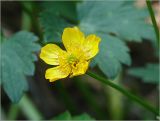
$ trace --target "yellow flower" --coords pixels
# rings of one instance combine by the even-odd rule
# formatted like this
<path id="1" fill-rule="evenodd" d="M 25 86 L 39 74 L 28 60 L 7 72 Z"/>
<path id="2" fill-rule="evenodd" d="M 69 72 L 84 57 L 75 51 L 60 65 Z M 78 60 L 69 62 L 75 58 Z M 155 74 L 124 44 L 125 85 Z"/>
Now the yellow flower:
<path id="1" fill-rule="evenodd" d="M 52 82 L 55 81 L 59 79 L 66 78 L 67 76 L 71 77 L 84 74 L 88 68 L 89 63 L 91 58 L 92 58 L 97 54 L 99 50 L 98 48 L 100 40 L 100 38 L 93 34 L 89 35 L 85 38 L 84 34 L 76 27 L 72 27 L 74 28 L 65 28 L 62 35 L 62 40 L 64 45 L 66 49 L 66 51 L 61 49 L 61 48 L 54 44 L 48 44 L 41 49 L 40 58 L 48 64 L 57 66 L 46 70 L 45 78 L 50 80 L 48 81 Z"/>

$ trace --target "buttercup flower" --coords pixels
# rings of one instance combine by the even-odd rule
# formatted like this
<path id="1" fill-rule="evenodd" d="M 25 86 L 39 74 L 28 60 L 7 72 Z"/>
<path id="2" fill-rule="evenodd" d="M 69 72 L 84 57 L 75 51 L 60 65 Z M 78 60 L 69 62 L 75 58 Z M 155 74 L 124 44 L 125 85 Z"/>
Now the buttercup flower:
<path id="1" fill-rule="evenodd" d="M 76 27 L 72 27 L 74 28 L 65 28 L 62 35 L 62 40 L 65 47 L 66 51 L 61 49 L 61 48 L 54 44 L 48 44 L 41 49 L 40 58 L 48 64 L 57 66 L 46 70 L 45 78 L 50 80 L 49 81 L 51 82 L 64 78 L 68 77 L 67 76 L 71 77 L 84 74 L 88 68 L 89 63 L 91 58 L 92 58 L 97 54 L 99 50 L 98 48 L 100 40 L 100 38 L 93 34 L 88 35 L 85 39 L 85 37 L 83 33 Z"/>

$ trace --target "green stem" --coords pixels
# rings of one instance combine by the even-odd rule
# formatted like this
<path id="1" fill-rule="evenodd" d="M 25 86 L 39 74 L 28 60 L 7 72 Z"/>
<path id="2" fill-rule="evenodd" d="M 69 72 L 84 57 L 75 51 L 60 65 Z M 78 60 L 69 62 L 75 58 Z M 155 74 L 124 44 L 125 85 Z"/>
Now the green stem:
<path id="1" fill-rule="evenodd" d="M 35 106 L 28 97 L 29 96 L 24 95 L 21 100 L 20 99 L 19 106 L 20 108 L 27 117 L 28 119 L 33 120 L 39 120 L 43 119 L 42 115 L 41 114 L 37 109 Z"/>
<path id="2" fill-rule="evenodd" d="M 23 21 L 24 26 L 23 24 L 22 27 L 26 27 L 23 29 L 28 29 L 28 30 L 32 29 L 35 33 L 36 34 L 39 36 L 39 41 L 42 45 L 43 44 L 42 42 L 43 36 L 41 35 L 43 35 L 41 30 L 40 27 L 38 20 L 37 16 L 38 18 L 38 11 L 39 13 L 37 6 L 37 4 L 33 2 L 29 1 L 27 2 L 21 1 L 21 6 L 22 4 L 23 12 L 27 15 L 23 16 L 26 17 L 28 14 L 27 22 L 31 22 L 30 23 L 26 23 L 26 21 L 25 19 L 27 18 L 22 19 L 25 20 L 25 21 Z M 27 25 L 24 24 L 28 24 L 32 26 L 26 28 Z"/>
<path id="3" fill-rule="evenodd" d="M 151 1 L 150 0 L 146 0 L 147 5 L 149 13 L 150 13 L 151 18 L 154 28 L 157 39 L 158 45 L 159 48 L 159 31 L 156 21 L 153 10 L 151 5 Z"/>
<path id="4" fill-rule="evenodd" d="M 100 81 L 105 84 L 106 84 L 119 91 L 130 99 L 136 102 L 145 108 L 154 113 L 158 115 L 159 114 L 158 111 L 159 110 L 157 110 L 150 105 L 148 103 L 134 95 L 135 94 L 130 93 L 129 91 L 124 89 L 116 84 L 113 83 L 113 82 L 106 79 L 100 76 L 88 71 L 87 74 L 92 77 Z"/>
<path id="5" fill-rule="evenodd" d="M 121 120 L 123 119 L 123 112 L 124 110 L 122 108 L 123 105 L 122 100 L 122 94 L 118 91 L 111 87 L 104 84 L 103 83 L 105 93 L 106 95 L 106 101 L 109 102 L 109 106 L 107 103 L 107 109 L 109 108 L 110 115 L 110 119 L 113 120 L 118 120 L 116 119 Z M 122 78 L 122 74 L 120 73 L 113 81 L 113 83 L 118 84 L 120 84 L 120 82 Z"/>
<path id="6" fill-rule="evenodd" d="M 31 24 L 31 19 L 29 15 L 25 12 L 23 10 L 22 15 L 22 29 L 25 30 L 31 30 L 32 25 Z"/>
<path id="7" fill-rule="evenodd" d="M 9 120 L 15 120 L 17 118 L 19 110 L 19 108 L 17 104 L 11 104 L 11 106 L 9 110 L 9 112 L 7 118 Z"/>

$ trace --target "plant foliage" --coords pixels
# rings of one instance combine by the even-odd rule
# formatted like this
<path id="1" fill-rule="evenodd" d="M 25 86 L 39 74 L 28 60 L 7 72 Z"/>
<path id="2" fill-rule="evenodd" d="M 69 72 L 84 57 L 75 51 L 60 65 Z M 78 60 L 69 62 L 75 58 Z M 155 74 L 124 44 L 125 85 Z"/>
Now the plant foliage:
<path id="1" fill-rule="evenodd" d="M 46 13 L 46 10 L 43 10 L 40 17 L 41 24 L 44 29 L 45 37 L 45 43 L 50 42 L 60 42 L 61 38 L 61 34 L 64 27 L 71 26 L 79 26 L 81 30 L 87 34 L 92 34 L 92 33 L 96 34 L 102 38 L 99 55 L 94 60 L 93 64 L 98 66 L 104 74 L 110 78 L 115 78 L 121 69 L 122 68 L 122 64 L 129 65 L 131 64 L 131 61 L 128 48 L 123 40 L 140 42 L 144 38 L 149 39 L 155 41 L 155 37 L 153 27 L 145 22 L 145 20 L 149 15 L 147 9 L 142 9 L 136 8 L 133 1 L 119 1 L 115 2 L 109 1 L 99 1 L 101 2 L 96 1 L 92 2 L 88 1 L 83 2 L 77 2 L 77 8 L 78 24 L 73 23 L 67 19 L 64 20 L 64 14 L 68 11 L 74 11 L 75 14 L 75 4 L 72 4 L 73 7 L 63 7 L 68 5 L 63 3 L 59 4 L 59 8 L 64 8 L 65 12 L 62 10 L 54 11 L 50 8 Z M 65 14 L 70 18 L 70 14 Z"/>
<path id="2" fill-rule="evenodd" d="M 67 1 L 56 2 L 58 1 L 54 2 L 55 1 L 50 2 L 46 1 L 48 2 L 42 2 L 41 6 L 42 10 L 41 14 L 40 15 L 40 21 L 41 25 L 44 30 L 44 43 L 51 42 L 59 42 L 61 41 L 61 37 L 63 29 L 66 27 L 70 26 L 70 23 L 67 21 L 75 21 L 77 20 L 76 11 L 76 6 L 75 2 L 65 2 Z"/>
<path id="3" fill-rule="evenodd" d="M 145 82 L 148 83 L 158 84 L 159 82 L 159 64 L 147 64 L 147 66 L 145 67 L 141 67 L 133 68 L 129 69 L 128 73 L 133 76 L 140 78 Z"/>
<path id="4" fill-rule="evenodd" d="M 36 36 L 31 33 L 24 31 L 22 31 L 17 33 L 10 38 L 5 40 L 1 43 L 1 52 L 3 53 L 1 58 L 2 62 L 1 65 L 2 73 L 1 84 L 2 84 L 5 91 L 9 97 L 13 102 L 15 102 L 19 101 L 22 96 L 23 92 L 27 90 L 28 88 L 27 79 L 26 81 L 26 76 L 29 76 L 34 74 L 35 67 L 33 62 L 37 60 L 37 58 L 35 54 L 33 52 L 39 51 L 40 47 L 37 43 L 35 43 L 38 39 Z"/>
<path id="5" fill-rule="evenodd" d="M 91 121 L 95 120 L 88 115 L 89 114 L 84 113 L 80 115 L 75 116 L 71 116 L 71 114 L 67 111 L 63 113 L 54 118 L 54 120 L 93 120 Z"/>

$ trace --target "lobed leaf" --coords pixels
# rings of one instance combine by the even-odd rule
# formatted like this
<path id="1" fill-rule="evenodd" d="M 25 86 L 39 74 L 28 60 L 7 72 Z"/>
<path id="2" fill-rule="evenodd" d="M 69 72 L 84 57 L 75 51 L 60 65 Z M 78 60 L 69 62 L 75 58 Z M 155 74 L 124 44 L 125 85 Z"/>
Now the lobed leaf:
<path id="1" fill-rule="evenodd" d="M 40 15 L 40 23 L 42 27 L 44 30 L 44 43 L 53 42 L 61 42 L 61 36 L 64 28 L 72 25 L 67 21 L 73 22 L 72 21 L 77 21 L 76 6 L 75 1 L 66 2 L 66 1 L 57 2 L 52 1 L 50 2 L 46 1 L 48 2 L 42 2 L 41 7 L 42 7 L 42 11 Z"/>
<path id="2" fill-rule="evenodd" d="M 41 13 L 40 18 L 40 22 L 44 31 L 44 38 L 43 42 L 45 43 L 52 42 L 61 42 L 61 36 L 64 28 L 70 25 L 63 19 L 56 15 L 54 15 L 56 14 L 50 11 L 45 11 Z"/>
<path id="3" fill-rule="evenodd" d="M 132 1 L 115 1 L 117 2 L 111 1 L 96 1 L 92 2 L 88 1 L 86 1 L 79 4 L 78 9 L 80 24 L 81 29 L 83 29 L 87 33 L 100 32 L 105 33 L 109 33 L 107 34 L 113 33 L 118 37 L 125 40 L 132 41 L 136 41 L 140 42 L 143 38 L 154 40 L 156 40 L 153 27 L 145 22 L 146 18 L 150 16 L 149 15 L 147 9 L 139 9 L 134 6 L 134 2 Z"/>
<path id="4" fill-rule="evenodd" d="M 122 67 L 122 64 L 129 65 L 131 64 L 131 61 L 128 47 L 124 44 L 123 40 L 140 42 L 144 38 L 155 41 L 156 40 L 154 32 L 153 27 L 145 22 L 145 20 L 149 15 L 147 9 L 139 9 L 135 7 L 133 1 L 119 1 L 115 2 L 111 1 L 85 1 L 83 2 L 77 2 L 77 14 L 79 23 L 78 25 L 82 31 L 86 34 L 97 34 L 102 38 L 99 55 L 92 62 L 92 66 L 98 65 L 105 75 L 110 78 L 114 78 L 118 74 Z M 71 4 L 63 3 L 62 4 L 53 2 L 48 2 L 50 3 L 43 4 L 45 10 L 43 10 L 40 16 L 40 20 L 41 24 L 44 29 L 44 38 L 45 36 L 44 43 L 51 42 L 60 42 L 63 29 L 66 27 L 73 25 L 69 20 L 76 18 L 75 5 Z M 56 4 L 58 4 L 59 8 L 56 8 Z M 48 5 L 48 11 L 46 9 Z"/>
<path id="5" fill-rule="evenodd" d="M 115 78 L 115 77 L 119 72 L 121 69 L 121 63 L 128 65 L 132 64 L 131 63 L 131 59 L 129 53 L 128 54 L 129 50 L 127 46 L 126 46 L 124 42 L 119 39 L 120 38 L 115 37 L 105 34 L 101 34 L 102 42 L 101 40 L 100 47 L 100 51 L 98 55 L 95 60 L 99 67 L 105 75 L 106 75 L 110 78 Z"/>
<path id="6" fill-rule="evenodd" d="M 118 74 L 122 67 L 122 64 L 129 65 L 131 64 L 131 59 L 129 54 L 129 50 L 122 40 L 132 41 L 136 41 L 139 42 L 144 38 L 155 40 L 155 38 L 154 31 L 152 26 L 145 23 L 145 19 L 149 16 L 148 11 L 145 9 L 139 9 L 134 6 L 134 2 L 132 1 L 119 1 L 115 2 L 111 1 L 96 1 L 92 2 L 90 1 L 86 1 L 78 4 L 78 15 L 80 22 L 79 26 L 83 32 L 84 31 L 87 34 L 93 33 L 98 35 L 102 38 L 99 55 L 96 58 L 92 63 L 92 67 L 93 66 L 97 64 L 104 74 L 110 78 L 114 78 Z"/>
<path id="7" fill-rule="evenodd" d="M 159 83 L 159 64 L 147 64 L 147 66 L 146 67 L 142 67 L 132 68 L 128 70 L 128 73 L 133 76 L 140 78 L 146 83 L 150 83 L 157 84 Z"/>
<path id="8" fill-rule="evenodd" d="M 34 35 L 31 33 L 24 31 L 22 31 L 17 33 L 10 38 L 6 40 L 3 41 L 1 45 L 2 59 L 1 67 L 2 69 L 2 75 L 1 84 L 2 84 L 5 91 L 9 97 L 13 102 L 18 102 L 22 96 L 24 91 L 26 91 L 28 88 L 27 79 L 26 81 L 26 76 L 29 76 L 34 74 L 35 67 L 33 62 L 37 60 L 37 58 L 35 54 L 33 52 L 39 51 L 40 47 L 37 43 L 35 43 L 38 38 Z"/>
<path id="9" fill-rule="evenodd" d="M 71 20 L 77 20 L 76 5 L 76 1 L 68 1 L 70 2 L 66 1 L 49 1 L 45 2 L 47 1 L 43 1 L 40 3 L 40 8 L 41 6 L 42 10 L 48 10 L 53 12 L 57 15 L 58 15 L 62 16 Z"/>

